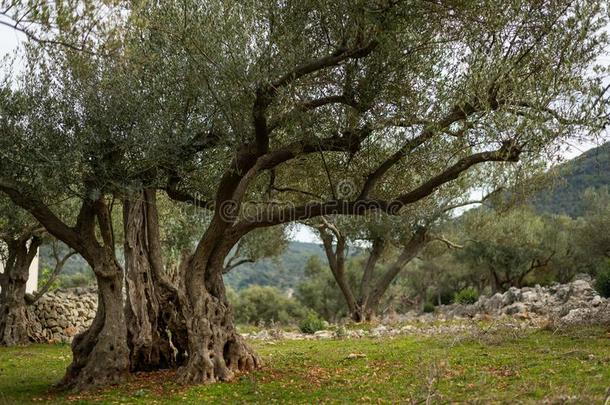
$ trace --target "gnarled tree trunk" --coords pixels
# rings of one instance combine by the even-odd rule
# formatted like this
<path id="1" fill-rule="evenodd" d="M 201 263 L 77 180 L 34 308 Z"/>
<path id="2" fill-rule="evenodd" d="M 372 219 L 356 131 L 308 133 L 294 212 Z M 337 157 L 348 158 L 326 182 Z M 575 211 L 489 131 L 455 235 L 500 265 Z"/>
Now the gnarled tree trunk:
<path id="1" fill-rule="evenodd" d="M 184 324 L 178 311 L 181 305 L 178 290 L 163 277 L 163 266 L 160 249 L 155 191 L 147 190 L 124 199 L 123 206 L 124 241 L 126 272 L 126 286 L 127 298 L 125 310 L 126 317 L 131 368 L 134 371 L 164 369 L 174 367 L 183 362 L 186 342 Z"/>
<path id="2" fill-rule="evenodd" d="M 76 336 L 72 343 L 73 360 L 59 385 L 63 388 L 82 390 L 94 387 L 118 383 L 126 378 L 129 372 L 129 349 L 127 343 L 127 331 L 124 313 L 123 298 L 123 270 L 115 257 L 114 239 L 111 223 L 110 211 L 102 198 L 91 203 L 85 201 L 77 219 L 78 238 L 72 240 L 75 250 L 79 251 L 92 267 L 97 280 L 98 292 L 98 303 L 96 315 L 89 329 Z M 95 220 L 96 218 L 103 243 L 98 242 L 95 232 Z"/>
<path id="3" fill-rule="evenodd" d="M 196 383 L 232 380 L 236 372 L 247 372 L 259 367 L 262 362 L 237 332 L 233 322 L 232 310 L 226 296 L 225 286 L 222 277 L 224 261 L 233 243 L 224 238 L 215 238 L 222 246 L 210 249 L 205 249 L 206 243 L 200 245 L 194 255 L 182 265 L 189 271 L 184 271 L 188 305 L 183 308 L 187 322 L 188 340 L 188 358 L 186 363 L 179 371 L 179 381 L 183 383 Z"/>
<path id="4" fill-rule="evenodd" d="M 29 322 L 25 298 L 26 286 L 29 276 L 29 268 L 42 241 L 37 237 L 6 241 L 8 248 L 8 259 L 4 271 L 0 276 L 0 345 L 5 346 L 29 344 L 28 327 Z"/>
<path id="5" fill-rule="evenodd" d="M 90 328 L 75 337 L 72 344 L 73 360 L 60 383 L 61 387 L 77 390 L 88 389 L 92 387 L 119 383 L 127 377 L 129 370 L 129 350 L 127 344 L 127 332 L 124 314 L 122 290 L 123 282 L 122 270 L 111 251 L 107 251 L 105 255 L 97 258 L 93 268 L 97 280 L 98 290 L 98 305 L 96 315 Z"/>

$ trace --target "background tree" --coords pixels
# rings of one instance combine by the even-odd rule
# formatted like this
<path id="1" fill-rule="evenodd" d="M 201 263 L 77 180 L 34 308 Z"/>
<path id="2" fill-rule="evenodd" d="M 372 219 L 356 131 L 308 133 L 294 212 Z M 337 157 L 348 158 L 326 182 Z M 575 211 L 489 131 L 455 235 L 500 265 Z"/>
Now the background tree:
<path id="1" fill-rule="evenodd" d="M 29 320 L 26 308 L 26 284 L 29 277 L 30 267 L 42 242 L 43 228 L 31 217 L 27 213 L 11 204 L 6 198 L 0 198 L 0 249 L 3 271 L 0 276 L 0 345 L 12 345 L 25 344 L 29 342 L 28 331 Z"/>
<path id="2" fill-rule="evenodd" d="M 468 263 L 475 272 L 487 272 L 487 281 L 493 293 L 505 291 L 510 287 L 522 287 L 530 280 L 541 280 L 550 277 L 554 266 L 560 277 L 567 277 L 565 267 L 572 265 L 571 257 L 574 250 L 566 241 L 570 229 L 561 229 L 561 218 L 555 218 L 539 216 L 526 206 L 500 213 L 490 210 L 478 210 L 466 213 L 460 222 L 464 227 L 464 236 L 467 242 L 461 250 L 456 253 L 458 259 Z M 570 220 L 564 217 L 563 225 Z"/>
<path id="3" fill-rule="evenodd" d="M 27 306 L 32 304 L 48 291 L 50 286 L 61 271 L 65 263 L 75 252 L 71 252 L 61 255 L 55 251 L 55 263 L 54 268 L 49 277 L 33 295 L 26 294 L 26 287 L 33 261 L 38 253 L 38 249 L 44 241 L 51 242 L 45 232 L 44 228 L 29 214 L 16 206 L 5 197 L 0 197 L 0 257 L 2 261 L 2 273 L 0 273 L 0 345 L 11 345 L 26 344 L 30 342 L 28 333 L 30 321 L 27 311 Z"/>

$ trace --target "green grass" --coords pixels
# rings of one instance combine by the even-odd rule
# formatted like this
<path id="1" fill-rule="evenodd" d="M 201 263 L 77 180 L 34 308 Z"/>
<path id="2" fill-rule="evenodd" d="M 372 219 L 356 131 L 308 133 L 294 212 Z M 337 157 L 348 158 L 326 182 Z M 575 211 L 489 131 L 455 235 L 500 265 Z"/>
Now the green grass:
<path id="1" fill-rule="evenodd" d="M 122 385 L 86 394 L 56 393 L 51 390 L 51 385 L 59 380 L 70 359 L 70 347 L 47 345 L 0 349 L 0 403 L 197 403 L 348 403 L 359 402 L 382 403 L 420 403 L 430 399 L 432 403 L 446 402 L 503 403 L 562 402 L 590 404 L 603 403 L 610 384 L 610 341 L 608 333 L 602 329 L 582 329 L 574 332 L 560 334 L 544 331 L 482 333 L 475 337 L 401 337 L 393 339 L 381 339 L 261 342 L 253 344 L 265 360 L 265 367 L 258 372 L 240 377 L 235 382 L 185 387 L 175 384 L 173 372 L 162 372 L 135 376 Z M 366 355 L 353 359 L 346 358 L 353 353 Z"/>

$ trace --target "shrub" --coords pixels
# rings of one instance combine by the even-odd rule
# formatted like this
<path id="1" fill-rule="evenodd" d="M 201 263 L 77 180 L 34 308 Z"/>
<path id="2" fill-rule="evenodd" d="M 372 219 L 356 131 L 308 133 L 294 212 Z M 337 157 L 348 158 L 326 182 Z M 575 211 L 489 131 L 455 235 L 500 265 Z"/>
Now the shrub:
<path id="1" fill-rule="evenodd" d="M 251 286 L 240 291 L 236 295 L 233 291 L 229 296 L 229 300 L 233 303 L 234 307 L 235 318 L 238 323 L 245 323 L 256 324 L 263 323 L 267 324 L 271 323 L 288 324 L 295 323 L 304 318 L 307 312 L 300 303 L 273 287 Z"/>
<path id="2" fill-rule="evenodd" d="M 299 327 L 302 333 L 312 334 L 317 331 L 325 329 L 325 325 L 323 320 L 318 317 L 315 313 L 311 312 L 300 322 Z"/>
<path id="3" fill-rule="evenodd" d="M 465 304 L 472 304 L 476 303 L 479 297 L 478 293 L 473 287 L 469 287 L 462 290 L 455 294 L 454 299 L 454 303 Z"/>
<path id="4" fill-rule="evenodd" d="M 430 303 L 431 302 L 426 302 L 423 307 L 423 312 L 426 313 L 431 313 L 435 311 L 435 307 L 434 304 Z"/>
<path id="5" fill-rule="evenodd" d="M 610 298 L 610 264 L 606 269 L 599 272 L 596 278 L 595 283 L 595 288 L 599 293 L 602 297 Z"/>

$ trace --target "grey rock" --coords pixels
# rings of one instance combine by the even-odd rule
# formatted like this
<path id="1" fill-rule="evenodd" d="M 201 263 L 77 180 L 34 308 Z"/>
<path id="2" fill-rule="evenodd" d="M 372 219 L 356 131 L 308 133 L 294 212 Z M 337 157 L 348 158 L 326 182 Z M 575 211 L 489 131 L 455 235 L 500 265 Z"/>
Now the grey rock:
<path id="1" fill-rule="evenodd" d="M 526 304 L 518 302 L 504 308 L 504 312 L 508 315 L 512 315 L 520 313 L 524 313 L 527 312 Z"/>

